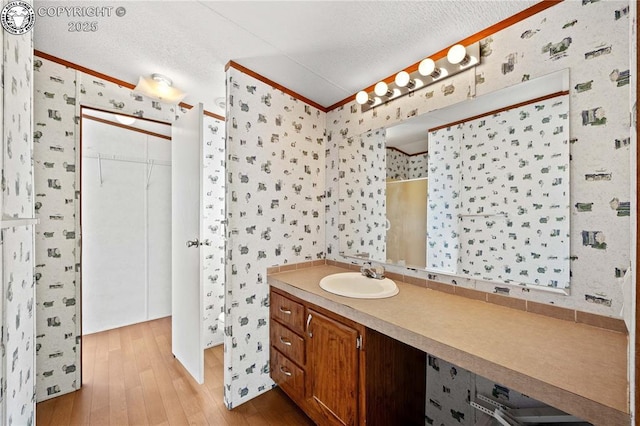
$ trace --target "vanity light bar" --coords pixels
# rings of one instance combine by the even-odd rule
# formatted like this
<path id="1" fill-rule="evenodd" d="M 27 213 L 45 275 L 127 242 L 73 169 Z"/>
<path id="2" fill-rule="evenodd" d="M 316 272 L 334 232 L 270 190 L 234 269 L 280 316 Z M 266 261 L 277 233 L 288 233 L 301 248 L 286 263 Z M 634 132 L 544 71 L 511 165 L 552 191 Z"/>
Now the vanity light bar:
<path id="1" fill-rule="evenodd" d="M 360 91 L 356 94 L 356 102 L 361 105 L 362 113 L 387 102 L 418 90 L 474 67 L 480 63 L 480 49 L 479 42 L 465 47 L 459 44 L 451 47 L 447 56 L 435 61 L 429 58 L 424 59 L 419 65 L 418 70 L 411 73 L 400 71 L 393 82 L 389 83 L 382 81 L 376 84 L 373 92 Z"/>

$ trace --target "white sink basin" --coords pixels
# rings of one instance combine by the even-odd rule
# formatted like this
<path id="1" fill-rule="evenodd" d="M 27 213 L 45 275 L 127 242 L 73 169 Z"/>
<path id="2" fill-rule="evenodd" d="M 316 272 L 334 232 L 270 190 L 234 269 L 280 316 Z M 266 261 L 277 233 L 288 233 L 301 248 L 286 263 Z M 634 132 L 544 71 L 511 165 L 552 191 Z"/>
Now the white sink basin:
<path id="1" fill-rule="evenodd" d="M 340 273 L 329 275 L 320 280 L 320 287 L 329 292 L 339 295 L 354 298 L 368 299 L 385 298 L 393 296 L 397 294 L 399 290 L 395 282 L 387 278 L 380 280 L 366 277 L 358 272 L 350 272 L 346 273 Z"/>

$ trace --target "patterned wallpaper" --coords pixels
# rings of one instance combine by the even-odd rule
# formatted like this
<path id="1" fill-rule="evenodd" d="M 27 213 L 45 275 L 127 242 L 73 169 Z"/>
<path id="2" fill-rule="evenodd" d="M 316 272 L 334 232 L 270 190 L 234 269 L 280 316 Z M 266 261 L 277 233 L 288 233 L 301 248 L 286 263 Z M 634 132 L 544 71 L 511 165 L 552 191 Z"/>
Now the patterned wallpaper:
<path id="1" fill-rule="evenodd" d="M 570 70 L 570 101 L 569 124 L 570 129 L 571 269 L 570 295 L 566 296 L 492 283 L 483 280 L 424 273 L 418 275 L 473 288 L 489 292 L 504 292 L 516 297 L 604 315 L 619 317 L 623 302 L 621 287 L 622 278 L 630 263 L 630 218 L 629 205 L 631 189 L 630 170 L 629 92 L 634 89 L 629 85 L 629 1 L 563 2 L 490 36 L 481 41 L 481 63 L 474 71 L 461 73 L 442 82 L 422 89 L 413 96 L 407 96 L 362 113 L 354 102 L 327 113 L 327 253 L 329 259 L 344 260 L 339 254 L 339 181 L 338 170 L 339 148 L 348 138 L 409 119 L 414 116 L 462 101 L 473 95 L 481 95 L 565 68 Z M 405 271 L 399 267 L 388 267 L 393 271 Z M 538 155 L 548 154 L 544 148 Z"/>
<path id="2" fill-rule="evenodd" d="M 426 386 L 427 390 L 425 408 L 425 426 L 457 425 L 466 426 L 498 424 L 490 416 L 475 409 L 469 404 L 479 395 L 487 397 L 505 406 L 513 409 L 539 407 L 544 407 L 544 404 L 518 392 L 470 372 L 443 360 L 429 355 L 427 359 Z"/>
<path id="3" fill-rule="evenodd" d="M 2 416 L 0 423 L 7 425 L 33 425 L 35 421 L 35 321 L 34 310 L 35 290 L 34 286 L 33 225 L 12 226 L 8 220 L 2 226 L 2 302 L 0 306 L 2 317 L 2 362 L 0 372 L 0 412 Z M 8 218 L 21 219 L 30 219 L 34 217 L 32 139 L 33 118 L 31 108 L 31 99 L 33 75 L 33 45 L 31 32 L 18 36 L 3 32 L 3 72 L 2 91 L 3 95 L 2 110 L 3 123 L 2 162 L 2 200 L 0 204 L 4 221 Z"/>
<path id="4" fill-rule="evenodd" d="M 203 163 L 203 204 L 204 208 L 203 217 L 204 229 L 201 230 L 201 237 L 203 241 L 209 240 L 210 244 L 202 246 L 204 259 L 203 267 L 204 285 L 204 311 L 205 349 L 224 342 L 224 331 L 219 320 L 220 314 L 224 312 L 225 262 L 224 222 L 225 218 L 225 123 L 206 114 L 203 119 L 204 128 Z"/>
<path id="5" fill-rule="evenodd" d="M 571 234 L 572 278 L 570 297 L 511 288 L 510 295 L 617 317 L 623 302 L 619 286 L 630 259 L 629 206 L 630 189 L 628 112 L 629 24 L 625 11 L 628 1 L 588 2 L 564 2 L 482 40 L 482 64 L 473 72 L 462 73 L 417 93 L 363 113 L 352 103 L 326 114 L 232 68 L 227 73 L 226 174 L 227 231 L 226 274 L 225 323 L 225 402 L 232 408 L 273 386 L 268 373 L 268 302 L 266 267 L 326 257 L 339 260 L 340 197 L 339 152 L 349 138 L 411 117 L 559 69 L 571 68 L 571 84 L 569 124 L 571 129 Z M 42 223 L 37 232 L 37 296 L 38 400 L 74 390 L 79 372 L 77 356 L 78 326 L 75 322 L 79 280 L 79 230 L 77 223 L 76 165 L 78 98 L 85 104 L 170 120 L 180 111 L 133 95 L 129 90 L 40 59 L 35 60 L 36 109 L 35 148 L 35 203 Z M 457 284 L 495 292 L 495 285 L 481 280 L 457 279 Z M 216 301 L 210 301 L 207 329 L 215 328 Z M 220 201 L 221 195 L 212 193 L 212 199 Z"/>
<path id="6" fill-rule="evenodd" d="M 170 122 L 178 119 L 182 112 L 174 106 L 161 103 L 133 93 L 130 89 L 108 82 L 44 59 L 36 57 L 34 63 L 35 102 L 34 107 L 35 123 L 34 136 L 35 192 L 36 214 L 41 221 L 36 230 L 36 300 L 37 398 L 39 402 L 78 389 L 80 374 L 80 262 L 79 189 L 80 176 L 78 164 L 80 155 L 79 124 L 80 105 L 86 106 Z M 205 310 L 205 342 L 208 346 L 220 342 L 220 334 L 217 330 L 217 313 L 221 308 L 221 288 L 224 284 L 218 264 L 222 255 L 219 221 L 220 195 L 224 189 L 220 168 L 215 167 L 225 158 L 220 151 L 225 124 L 210 117 L 205 117 L 205 130 L 207 205 L 205 216 L 212 219 L 204 224 L 212 245 L 207 250 L 203 265 L 206 279 Z"/>
<path id="7" fill-rule="evenodd" d="M 429 143 L 429 163 L 430 175 L 428 221 L 428 237 L 430 248 L 428 252 L 428 267 L 490 281 L 562 288 L 569 286 L 569 129 L 568 122 L 569 96 L 559 96 L 430 132 Z"/>
<path id="8" fill-rule="evenodd" d="M 324 258 L 324 216 L 323 212 L 325 179 L 325 114 L 233 68 L 227 70 L 227 187 L 226 191 L 228 228 L 227 233 L 225 321 L 225 403 L 232 408 L 271 388 L 273 384 L 269 376 L 268 289 L 266 278 L 267 267 Z"/>
<path id="9" fill-rule="evenodd" d="M 409 155 L 394 149 L 386 148 L 386 160 L 387 180 L 404 180 L 428 177 L 428 153 L 423 154 Z"/>
<path id="10" fill-rule="evenodd" d="M 35 321 L 34 302 L 35 298 L 34 279 L 34 232 L 33 225 L 6 227 L 2 228 L 2 302 L 1 306 L 2 320 L 2 367 L 0 371 L 2 418 L 1 423 L 7 425 L 33 425 L 35 421 Z M 34 194 L 32 152 L 33 146 L 32 131 L 33 45 L 31 32 L 19 36 L 3 33 L 3 95 L 2 110 L 3 114 L 2 171 L 2 218 L 30 219 L 34 217 Z"/>
<path id="11" fill-rule="evenodd" d="M 341 146 L 339 172 L 340 184 L 339 188 L 340 202 L 339 228 L 340 232 L 340 251 L 353 256 L 357 253 L 366 255 L 371 259 L 381 261 L 386 260 L 386 190 L 385 167 L 385 130 L 377 130 L 353 137 L 347 138 L 345 145 Z"/>

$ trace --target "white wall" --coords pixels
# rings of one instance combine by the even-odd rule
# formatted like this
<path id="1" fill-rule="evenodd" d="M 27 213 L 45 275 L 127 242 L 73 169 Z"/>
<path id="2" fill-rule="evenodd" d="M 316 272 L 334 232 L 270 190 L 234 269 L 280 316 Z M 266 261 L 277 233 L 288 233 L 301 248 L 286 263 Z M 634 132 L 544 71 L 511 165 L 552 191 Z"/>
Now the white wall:
<path id="1" fill-rule="evenodd" d="M 170 141 L 142 133 L 83 118 L 82 151 L 82 280 L 83 284 L 82 305 L 83 335 L 170 315 L 171 311 L 171 192 Z"/>

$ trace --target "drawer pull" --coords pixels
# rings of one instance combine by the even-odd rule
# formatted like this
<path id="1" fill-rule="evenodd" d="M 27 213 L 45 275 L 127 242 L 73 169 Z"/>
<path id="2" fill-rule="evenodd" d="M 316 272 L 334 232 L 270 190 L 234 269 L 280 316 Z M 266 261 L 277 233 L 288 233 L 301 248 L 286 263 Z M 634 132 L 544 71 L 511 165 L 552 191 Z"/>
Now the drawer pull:
<path id="1" fill-rule="evenodd" d="M 290 310 L 285 309 L 284 307 L 280 307 L 279 310 L 280 312 L 285 314 L 290 315 L 292 314 L 292 311 Z"/>
<path id="2" fill-rule="evenodd" d="M 285 368 L 286 367 L 280 366 L 280 372 L 287 376 L 292 376 L 292 373 Z"/>
<path id="3" fill-rule="evenodd" d="M 292 344 L 293 343 L 289 340 L 281 336 L 280 338 L 280 342 L 285 345 L 287 346 L 291 346 Z"/>

